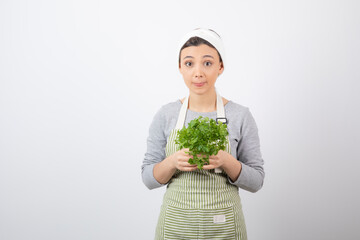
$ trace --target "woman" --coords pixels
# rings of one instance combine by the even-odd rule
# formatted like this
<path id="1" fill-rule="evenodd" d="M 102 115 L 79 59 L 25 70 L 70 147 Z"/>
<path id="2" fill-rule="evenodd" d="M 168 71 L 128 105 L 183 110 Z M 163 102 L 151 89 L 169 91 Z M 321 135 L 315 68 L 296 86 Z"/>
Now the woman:
<path id="1" fill-rule="evenodd" d="M 167 185 L 156 229 L 155 239 L 247 239 L 246 227 L 239 194 L 239 187 L 250 192 L 256 192 L 263 186 L 264 174 L 263 166 L 264 162 L 261 155 L 257 126 L 248 108 L 220 96 L 215 87 L 215 82 L 224 69 L 225 53 L 222 41 L 219 35 L 210 29 L 198 28 L 186 34 L 180 42 L 179 50 L 179 69 L 189 90 L 189 96 L 164 105 L 157 112 L 151 124 L 147 141 L 147 150 L 142 166 L 142 178 L 145 185 L 150 189 L 158 188 Z M 216 156 L 210 156 L 208 164 L 199 169 L 194 165 L 187 163 L 191 156 L 186 153 L 189 149 L 178 149 L 174 141 L 176 134 L 176 130 L 187 126 L 189 122 L 200 116 L 208 117 L 227 123 L 227 129 L 229 133 L 226 151 L 220 150 Z"/>

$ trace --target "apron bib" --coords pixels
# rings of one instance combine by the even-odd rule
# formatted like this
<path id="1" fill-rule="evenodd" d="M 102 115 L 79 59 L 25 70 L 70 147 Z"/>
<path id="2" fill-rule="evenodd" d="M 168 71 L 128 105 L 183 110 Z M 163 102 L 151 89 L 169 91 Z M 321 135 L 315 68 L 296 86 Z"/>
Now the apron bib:
<path id="1" fill-rule="evenodd" d="M 167 186 L 164 196 L 156 229 L 155 240 L 172 239 L 181 239 L 185 240 L 202 239 L 247 240 L 246 226 L 242 210 L 241 201 L 238 190 L 238 187 L 229 183 L 225 171 L 219 168 L 209 170 L 197 169 L 194 171 L 181 171 L 177 169 Z M 175 144 L 176 132 L 184 126 L 186 114 L 188 106 L 188 98 L 187 96 L 181 108 L 176 126 L 171 132 L 168 138 L 165 151 L 167 157 L 180 150 L 177 144 Z M 217 110 L 217 121 L 225 121 L 225 112 L 221 97 L 216 90 L 217 98 L 216 106 Z M 225 151 L 231 154 L 229 138 L 227 136 L 227 146 Z"/>

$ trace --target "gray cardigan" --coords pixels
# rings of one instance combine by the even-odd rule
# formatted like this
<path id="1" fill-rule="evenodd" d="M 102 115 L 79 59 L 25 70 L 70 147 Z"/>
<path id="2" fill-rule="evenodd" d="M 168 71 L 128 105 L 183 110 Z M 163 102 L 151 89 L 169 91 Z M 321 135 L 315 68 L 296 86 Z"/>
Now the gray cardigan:
<path id="1" fill-rule="evenodd" d="M 260 149 L 260 142 L 258 134 L 258 129 L 255 121 L 251 113 L 248 108 L 234 102 L 230 100 L 224 107 L 225 111 L 225 115 L 228 121 L 227 127 L 231 146 L 231 153 L 233 157 L 241 162 L 242 168 L 238 179 L 234 182 L 228 177 L 230 183 L 250 192 L 255 192 L 262 188 L 264 180 L 265 174 L 263 166 L 264 164 Z M 149 189 L 153 189 L 168 185 L 159 183 L 154 177 L 153 172 L 154 165 L 166 158 L 165 152 L 165 148 L 170 131 L 175 128 L 182 103 L 178 100 L 164 105 L 158 110 L 153 119 L 149 129 L 149 134 L 147 140 L 147 150 L 141 167 L 142 173 L 142 180 Z M 216 119 L 217 112 L 195 112 L 188 109 L 185 120 L 185 128 L 190 121 L 200 116 Z"/>

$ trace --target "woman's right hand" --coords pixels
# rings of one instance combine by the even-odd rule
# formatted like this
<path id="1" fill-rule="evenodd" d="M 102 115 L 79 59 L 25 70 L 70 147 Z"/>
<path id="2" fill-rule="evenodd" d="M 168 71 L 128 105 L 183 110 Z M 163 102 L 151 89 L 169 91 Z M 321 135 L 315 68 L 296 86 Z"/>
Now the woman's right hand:
<path id="1" fill-rule="evenodd" d="M 195 164 L 189 164 L 188 162 L 191 157 L 192 156 L 185 152 L 189 152 L 189 148 L 185 148 L 175 152 L 172 156 L 172 161 L 174 165 L 175 168 L 180 170 L 181 171 L 193 171 L 197 169 L 197 165 Z"/>

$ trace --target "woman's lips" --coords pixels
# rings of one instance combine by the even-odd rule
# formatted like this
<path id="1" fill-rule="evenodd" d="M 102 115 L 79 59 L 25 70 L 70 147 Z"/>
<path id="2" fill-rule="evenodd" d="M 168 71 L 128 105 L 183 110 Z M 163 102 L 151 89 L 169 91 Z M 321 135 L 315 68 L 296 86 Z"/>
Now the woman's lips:
<path id="1" fill-rule="evenodd" d="M 195 83 L 193 84 L 197 87 L 202 87 L 205 83 L 205 82 L 201 83 Z"/>

